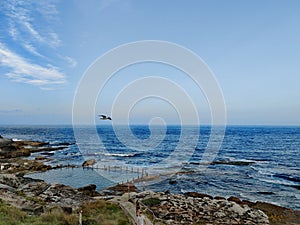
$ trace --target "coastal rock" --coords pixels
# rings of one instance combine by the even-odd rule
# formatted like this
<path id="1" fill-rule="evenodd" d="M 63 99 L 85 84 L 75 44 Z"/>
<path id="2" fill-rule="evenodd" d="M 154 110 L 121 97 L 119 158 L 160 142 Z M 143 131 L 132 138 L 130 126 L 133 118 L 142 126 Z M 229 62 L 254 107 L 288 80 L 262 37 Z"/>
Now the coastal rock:
<path id="1" fill-rule="evenodd" d="M 96 189 L 96 185 L 94 184 L 89 184 L 89 185 L 82 187 L 78 188 L 78 191 L 88 191 L 89 192 L 97 190 Z"/>
<path id="2" fill-rule="evenodd" d="M 24 182 L 23 178 L 18 177 L 13 174 L 0 174 L 0 183 L 11 187 L 15 189 L 18 189 L 23 182 L 24 184 Z"/>
<path id="3" fill-rule="evenodd" d="M 209 195 L 201 193 L 193 192 L 188 192 L 184 193 L 185 196 L 197 198 L 202 198 L 207 197 L 205 198 L 213 199 L 213 197 Z"/>
<path id="4" fill-rule="evenodd" d="M 23 141 L 14 141 L 11 139 L 3 138 L 1 135 L 0 140 L 0 159 L 5 159 L 21 157 L 25 156 L 29 156 L 31 153 L 36 152 L 44 152 L 60 150 L 66 148 L 66 147 L 71 144 L 63 143 L 65 145 L 57 146 L 53 146 L 48 143 L 50 142 L 30 141 L 25 140 Z"/>
<path id="5" fill-rule="evenodd" d="M 169 181 L 169 185 L 170 183 L 172 185 L 177 183 L 177 180 L 173 179 L 170 179 Z"/>
<path id="6" fill-rule="evenodd" d="M 300 212 L 299 210 L 295 210 L 279 206 L 269 203 L 257 201 L 256 203 L 243 200 L 243 203 L 247 202 L 248 205 L 252 208 L 259 209 L 259 210 L 264 212 L 269 218 L 272 225 L 300 225 L 300 221 L 299 220 L 300 216 Z"/>
<path id="7" fill-rule="evenodd" d="M 131 192 L 137 192 L 138 190 L 134 185 L 130 184 L 118 184 L 116 185 L 105 189 L 105 191 L 101 191 L 106 195 L 115 195 L 120 196 L 124 194 L 124 193 L 128 193 L 128 191 Z"/>
<path id="8" fill-rule="evenodd" d="M 232 196 L 230 197 L 226 200 L 234 202 L 238 204 L 242 204 L 242 202 L 239 198 Z"/>
<path id="9" fill-rule="evenodd" d="M 29 150 L 26 149 L 21 147 L 18 147 L 15 142 L 11 139 L 7 139 L 2 137 L 0 139 L 0 159 L 7 158 L 13 158 L 23 156 L 29 156 L 30 154 Z"/>
<path id="10" fill-rule="evenodd" d="M 11 192 L 17 191 L 16 190 L 16 189 L 8 185 L 4 184 L 1 184 L 0 182 L 0 190 L 7 190 Z"/>
<path id="11" fill-rule="evenodd" d="M 21 141 L 15 141 L 16 146 L 17 146 L 20 147 L 18 146 L 24 147 L 22 146 L 35 147 L 40 147 L 44 146 L 49 145 L 49 142 L 32 141 L 30 140 L 23 140 Z"/>
<path id="12" fill-rule="evenodd" d="M 86 167 L 93 166 L 95 163 L 96 162 L 95 159 L 90 159 L 85 161 L 84 161 L 82 165 L 82 167 Z"/>
<path id="13" fill-rule="evenodd" d="M 39 196 L 43 199 L 55 205 L 66 206 L 70 206 L 76 208 L 80 205 L 83 201 L 91 199 L 91 198 L 87 196 L 75 189 L 69 186 L 67 186 L 60 184 L 52 184 L 44 191 Z"/>
<path id="14" fill-rule="evenodd" d="M 0 149 L 4 147 L 9 146 L 13 143 L 12 139 L 3 138 L 1 135 L 0 140 Z"/>
<path id="15" fill-rule="evenodd" d="M 96 186 L 95 184 L 91 184 L 83 187 L 81 187 L 77 189 L 79 192 L 83 192 L 85 195 L 93 197 L 101 195 L 96 191 Z"/>
<path id="16" fill-rule="evenodd" d="M 31 214 L 39 214 L 43 212 L 47 208 L 55 207 L 59 207 L 68 211 L 76 210 L 80 207 L 83 202 L 93 200 L 87 193 L 83 192 L 71 187 L 60 184 L 48 184 L 44 181 L 35 179 L 20 177 L 13 174 L 0 174 L 0 198 L 4 201 L 18 208 Z M 84 189 L 93 192 L 94 197 L 96 195 L 95 186 L 91 185 L 89 187 Z"/>
<path id="17" fill-rule="evenodd" d="M 38 171 L 45 171 L 53 168 L 49 165 L 45 165 L 42 161 L 34 160 L 29 160 L 17 158 L 13 158 L 11 159 L 5 159 L 5 162 L 0 161 L 0 173 L 4 174 L 8 173 L 12 174 L 16 174 L 19 173 L 19 175 L 23 174 L 27 172 Z"/>
<path id="18" fill-rule="evenodd" d="M 256 163 L 253 161 L 229 161 L 221 160 L 219 161 L 214 161 L 210 164 L 213 165 L 221 164 L 224 165 L 229 165 L 242 166 L 246 166 L 251 165 Z"/>
<path id="19" fill-rule="evenodd" d="M 47 160 L 47 158 L 43 156 L 36 156 L 35 159 L 36 160 L 40 161 Z"/>
<path id="20" fill-rule="evenodd" d="M 227 199 L 221 196 L 215 196 L 214 199 L 219 200 L 225 200 Z"/>
<path id="21" fill-rule="evenodd" d="M 43 181 L 37 181 L 35 182 L 31 182 L 21 186 L 18 190 L 25 194 L 27 196 L 31 197 L 38 196 L 44 192 L 50 185 Z"/>
<path id="22" fill-rule="evenodd" d="M 155 220 L 160 222 L 163 224 L 212 224 L 217 225 L 226 224 L 257 225 L 255 224 L 265 225 L 269 224 L 268 216 L 260 210 L 252 208 L 247 205 L 241 205 L 235 202 L 224 199 L 214 199 L 210 196 L 198 194 L 191 192 L 184 195 L 178 194 L 170 194 L 166 195 L 163 193 L 158 193 L 150 195 L 146 195 L 142 193 L 136 195 L 131 198 L 139 198 L 138 201 L 141 202 L 143 207 L 147 207 L 153 214 L 156 218 Z"/>
<path id="23" fill-rule="evenodd" d="M 7 190 L 1 190 L 0 193 L 0 198 L 7 203 L 24 211 L 25 211 L 30 214 L 35 214 L 37 215 L 43 212 L 43 206 L 33 201 L 29 200 L 24 196 L 21 195 L 16 192 L 14 192 Z"/>

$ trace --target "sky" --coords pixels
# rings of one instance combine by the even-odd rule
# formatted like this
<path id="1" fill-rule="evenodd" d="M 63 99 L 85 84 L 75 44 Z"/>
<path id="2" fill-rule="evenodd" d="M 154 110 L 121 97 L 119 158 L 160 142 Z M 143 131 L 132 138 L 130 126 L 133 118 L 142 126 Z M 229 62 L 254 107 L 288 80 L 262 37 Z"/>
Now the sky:
<path id="1" fill-rule="evenodd" d="M 148 40 L 157 40 L 174 43 L 190 50 L 199 56 L 212 72 L 222 92 L 226 108 L 227 125 L 300 125 L 300 10 L 300 2 L 296 0 L 252 0 L 247 1 L 229 0 L 154 1 L 122 0 L 47 0 L 43 1 L 27 0 L 1 0 L 0 8 L 0 124 L 6 125 L 31 124 L 72 124 L 72 113 L 74 97 L 81 80 L 94 62 L 109 51 L 127 43 Z M 211 120 L 211 114 L 207 97 L 189 78 L 185 73 L 170 66 L 157 63 L 143 63 L 129 66 L 114 74 L 99 93 L 95 105 L 95 121 L 98 113 L 111 115 L 113 102 L 118 98 L 121 91 L 133 82 L 152 76 L 163 78 L 185 90 L 198 112 L 200 123 L 209 124 Z M 181 117 L 189 116 L 188 107 L 180 116 L 176 103 L 184 107 L 187 100 L 170 101 L 160 98 L 158 92 L 156 97 L 143 99 L 128 110 L 121 109 L 133 103 L 126 99 L 116 107 L 120 110 L 119 121 L 130 115 L 130 123 L 148 123 L 151 118 L 161 117 L 167 124 L 178 123 Z M 137 96 L 143 96 L 143 85 L 134 87 Z M 164 91 L 163 83 L 152 84 Z M 87 116 L 83 107 L 82 117 Z M 99 68 L 99 76 L 104 76 Z"/>

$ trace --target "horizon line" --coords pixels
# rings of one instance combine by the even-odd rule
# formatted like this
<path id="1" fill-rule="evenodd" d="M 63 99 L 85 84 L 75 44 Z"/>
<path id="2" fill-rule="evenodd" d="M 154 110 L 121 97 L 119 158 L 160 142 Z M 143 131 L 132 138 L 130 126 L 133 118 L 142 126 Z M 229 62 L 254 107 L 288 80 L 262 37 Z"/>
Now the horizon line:
<path id="1" fill-rule="evenodd" d="M 179 124 L 175 123 L 173 124 L 166 124 L 166 126 L 217 126 L 215 127 L 222 126 L 226 126 L 224 127 L 231 126 L 251 126 L 255 127 L 255 126 L 276 127 L 300 127 L 300 124 L 234 124 L 236 123 L 228 124 L 216 124 L 214 125 L 206 123 L 200 124 Z M 47 124 L 39 123 L 21 123 L 17 124 L 0 124 L 0 126 L 125 126 L 129 124 L 116 124 L 112 125 L 111 123 L 107 123 L 99 124 L 101 123 L 91 124 L 77 124 L 75 125 L 71 123 L 51 123 Z M 165 126 L 160 124 L 155 124 L 151 125 L 144 123 L 133 123 L 128 125 L 133 126 Z"/>

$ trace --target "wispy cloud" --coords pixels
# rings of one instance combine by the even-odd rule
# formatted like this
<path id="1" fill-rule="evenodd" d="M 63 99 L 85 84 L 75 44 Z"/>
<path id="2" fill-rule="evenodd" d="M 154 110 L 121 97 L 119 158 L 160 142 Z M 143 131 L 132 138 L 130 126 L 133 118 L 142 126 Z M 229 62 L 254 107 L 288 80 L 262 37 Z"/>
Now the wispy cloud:
<path id="1" fill-rule="evenodd" d="M 23 43 L 23 46 L 26 50 L 35 55 L 43 58 L 47 58 L 46 57 L 39 53 L 34 46 L 28 43 Z"/>
<path id="2" fill-rule="evenodd" d="M 28 61 L 21 56 L 13 52 L 7 48 L 4 44 L 0 43 L 0 64 L 11 69 L 10 72 L 6 73 L 6 76 L 13 80 L 13 81 L 26 83 L 38 86 L 41 86 L 65 83 L 66 79 L 65 80 L 65 75 L 52 65 L 42 66 L 32 63 Z"/>
<path id="3" fill-rule="evenodd" d="M 61 58 L 67 62 L 71 68 L 75 68 L 77 65 L 77 61 L 74 59 L 68 56 L 60 56 L 60 58 Z"/>
<path id="4" fill-rule="evenodd" d="M 0 110 L 0 114 L 8 114 L 15 113 L 19 113 L 24 112 L 20 109 L 3 109 L 5 110 Z"/>
<path id="5" fill-rule="evenodd" d="M 0 64 L 5 67 L 6 76 L 12 80 L 17 82 L 21 82 L 37 86 L 45 90 L 53 89 L 53 84 L 61 84 L 66 82 L 66 77 L 62 71 L 54 63 L 59 62 L 63 59 L 69 67 L 74 68 L 77 64 L 76 60 L 59 52 L 62 42 L 58 34 L 55 30 L 56 24 L 59 23 L 59 13 L 56 7 L 57 0 L 40 1 L 14 0 L 4 0 L 0 5 L 0 10 L 6 16 L 4 21 L 7 25 L 7 29 L 2 31 L 2 35 L 7 35 L 8 42 L 0 41 Z"/>
<path id="6" fill-rule="evenodd" d="M 18 36 L 19 36 L 19 33 L 15 26 L 15 25 L 10 22 L 8 26 L 8 32 L 10 36 L 11 36 L 14 41 L 16 41 Z"/>
<path id="7" fill-rule="evenodd" d="M 24 1 L 6 1 L 4 11 L 6 16 L 7 16 L 9 28 L 9 33 L 14 40 L 21 40 L 28 39 L 48 46 L 54 48 L 58 47 L 62 43 L 58 36 L 51 28 L 51 24 L 53 19 L 57 16 L 58 12 L 55 8 L 53 1 L 50 1 L 46 4 L 40 1 Z"/>

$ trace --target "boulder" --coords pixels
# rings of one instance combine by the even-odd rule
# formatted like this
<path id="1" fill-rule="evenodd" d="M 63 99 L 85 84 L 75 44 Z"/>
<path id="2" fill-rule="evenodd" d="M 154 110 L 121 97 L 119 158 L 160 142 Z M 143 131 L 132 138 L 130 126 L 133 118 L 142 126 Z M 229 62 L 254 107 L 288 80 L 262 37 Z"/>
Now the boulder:
<path id="1" fill-rule="evenodd" d="M 210 199 L 213 199 L 213 197 L 209 195 L 201 193 L 193 192 L 188 192 L 184 193 L 185 196 L 197 198 L 202 198 L 206 197 Z"/>
<path id="2" fill-rule="evenodd" d="M 95 159 L 88 159 L 90 160 L 85 160 L 87 161 L 83 162 L 82 167 L 86 167 L 93 166 L 95 163 L 96 162 Z"/>
<path id="3" fill-rule="evenodd" d="M 10 139 L 2 138 L 1 136 L 0 141 L 0 158 L 7 158 L 16 157 L 17 154 L 18 156 L 17 150 L 18 150 L 16 146 L 15 146 L 13 141 Z"/>
<path id="4" fill-rule="evenodd" d="M 172 184 L 170 185 L 175 184 L 177 183 L 177 180 L 174 179 L 170 179 L 172 180 L 169 180 L 169 184 Z"/>
<path id="5" fill-rule="evenodd" d="M 237 197 L 232 196 L 230 197 L 226 200 L 234 202 L 238 204 L 242 204 L 242 201 Z"/>
<path id="6" fill-rule="evenodd" d="M 138 191 L 137 187 L 131 184 L 127 185 L 129 184 L 117 184 L 117 185 L 110 187 L 106 189 L 107 193 L 110 193 L 110 195 L 121 195 L 125 193 L 128 193 L 128 189 L 130 193 L 131 192 L 136 192 Z"/>
<path id="7" fill-rule="evenodd" d="M 89 185 L 82 187 L 78 188 L 78 191 L 88 191 L 89 192 L 97 190 L 96 189 L 96 185 L 94 184 L 89 184 Z"/>
<path id="8" fill-rule="evenodd" d="M 96 185 L 94 184 L 89 184 L 89 185 L 82 187 L 81 187 L 77 189 L 79 192 L 83 192 L 86 195 L 93 197 L 101 195 L 96 191 Z"/>
<path id="9" fill-rule="evenodd" d="M 219 200 L 226 200 L 226 198 L 221 196 L 215 196 L 214 199 Z"/>

